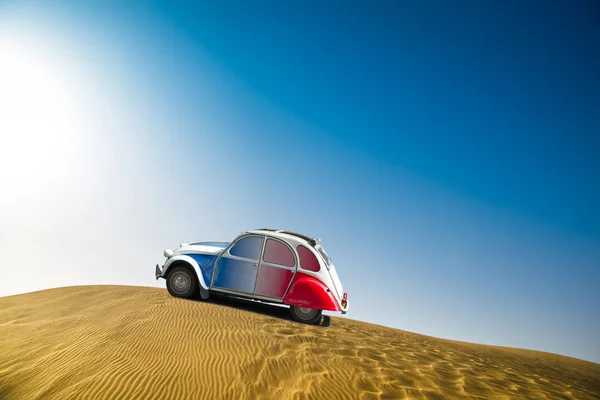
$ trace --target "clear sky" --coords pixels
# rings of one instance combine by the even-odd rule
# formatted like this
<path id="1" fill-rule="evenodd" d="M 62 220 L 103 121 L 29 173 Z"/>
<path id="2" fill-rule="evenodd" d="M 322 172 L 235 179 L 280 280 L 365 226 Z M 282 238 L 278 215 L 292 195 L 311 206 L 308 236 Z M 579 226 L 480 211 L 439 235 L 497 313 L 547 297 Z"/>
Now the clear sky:
<path id="1" fill-rule="evenodd" d="M 153 279 L 154 265 L 163 261 L 162 250 L 185 241 L 228 241 L 247 228 L 274 227 L 321 237 L 338 270 L 352 305 L 348 317 L 444 338 L 549 351 L 600 362 L 600 8 L 596 2 L 358 1 L 147 2 L 1 1 L 0 8 L 0 250 L 3 260 L 0 296 L 60 286 L 96 283 L 165 286 Z"/>

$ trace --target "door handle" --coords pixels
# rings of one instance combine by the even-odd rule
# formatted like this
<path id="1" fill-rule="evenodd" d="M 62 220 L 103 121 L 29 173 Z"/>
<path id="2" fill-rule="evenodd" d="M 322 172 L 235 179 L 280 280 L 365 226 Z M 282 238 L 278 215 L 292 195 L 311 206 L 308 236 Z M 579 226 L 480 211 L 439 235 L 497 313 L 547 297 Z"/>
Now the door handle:
<path id="1" fill-rule="evenodd" d="M 254 263 L 254 265 L 253 263 L 254 267 L 258 267 L 258 263 Z"/>

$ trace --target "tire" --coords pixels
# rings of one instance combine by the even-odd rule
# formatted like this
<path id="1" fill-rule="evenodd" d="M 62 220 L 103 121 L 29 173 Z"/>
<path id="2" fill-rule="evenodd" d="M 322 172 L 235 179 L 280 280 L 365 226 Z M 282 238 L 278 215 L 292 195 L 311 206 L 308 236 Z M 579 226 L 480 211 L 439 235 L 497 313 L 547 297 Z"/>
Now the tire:
<path id="1" fill-rule="evenodd" d="M 322 310 L 313 309 L 295 306 L 291 306 L 290 309 L 291 314 L 294 320 L 300 322 L 307 324 L 311 324 L 311 325 L 315 324 L 321 320 Z"/>
<path id="2" fill-rule="evenodd" d="M 198 285 L 198 280 L 196 275 L 191 268 L 183 266 L 176 266 L 169 270 L 166 281 L 167 290 L 172 296 L 182 298 L 188 299 L 192 297 L 197 293 Z"/>

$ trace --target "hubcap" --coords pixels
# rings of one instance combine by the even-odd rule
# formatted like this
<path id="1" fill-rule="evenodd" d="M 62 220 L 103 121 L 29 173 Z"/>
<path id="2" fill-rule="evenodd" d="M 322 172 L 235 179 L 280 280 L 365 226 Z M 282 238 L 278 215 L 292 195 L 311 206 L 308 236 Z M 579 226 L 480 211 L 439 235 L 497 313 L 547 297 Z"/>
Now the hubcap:
<path id="1" fill-rule="evenodd" d="M 309 308 L 302 307 L 298 307 L 297 309 L 297 313 L 303 318 L 309 318 L 316 314 L 317 310 Z"/>
<path id="2" fill-rule="evenodd" d="M 188 291 L 191 285 L 191 281 L 190 277 L 186 274 L 182 272 L 176 272 L 171 279 L 172 288 L 177 294 L 182 294 Z"/>

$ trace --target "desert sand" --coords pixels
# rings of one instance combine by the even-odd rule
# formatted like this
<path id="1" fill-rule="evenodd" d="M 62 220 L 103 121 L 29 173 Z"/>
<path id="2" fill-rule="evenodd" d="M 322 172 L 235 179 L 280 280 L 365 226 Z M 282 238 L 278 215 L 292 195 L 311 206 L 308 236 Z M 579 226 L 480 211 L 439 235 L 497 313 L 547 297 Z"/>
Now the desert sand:
<path id="1" fill-rule="evenodd" d="M 529 398 L 552 399 L 600 399 L 600 365 L 554 354 L 449 341 L 343 318 L 330 317 L 320 326 L 308 326 L 291 321 L 285 308 L 222 299 L 206 302 L 173 298 L 165 289 L 122 286 L 81 286 L 54 289 L 0 298 L 0 399 L 317 399 L 510 399 Z"/>

